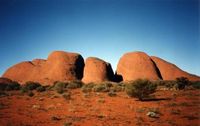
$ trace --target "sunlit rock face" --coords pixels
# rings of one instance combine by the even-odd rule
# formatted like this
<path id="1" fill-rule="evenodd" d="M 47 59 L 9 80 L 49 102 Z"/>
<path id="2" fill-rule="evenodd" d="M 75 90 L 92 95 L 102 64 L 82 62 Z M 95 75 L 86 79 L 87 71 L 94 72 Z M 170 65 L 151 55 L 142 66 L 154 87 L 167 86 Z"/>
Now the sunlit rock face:
<path id="1" fill-rule="evenodd" d="M 83 77 L 82 81 L 85 83 L 96 82 L 96 83 L 106 81 L 112 81 L 114 76 L 113 71 L 111 67 L 110 63 L 108 63 L 98 58 L 92 57 L 90 57 L 86 59 L 85 64 Z"/>
<path id="2" fill-rule="evenodd" d="M 28 61 L 19 63 L 9 68 L 2 76 L 18 82 L 20 83 L 24 83 L 28 81 L 32 81 L 39 82 L 44 85 L 49 84 L 53 84 L 53 82 L 58 81 L 68 81 L 79 80 L 81 79 L 83 75 L 84 61 L 81 55 L 77 53 L 72 53 L 61 51 L 54 51 L 48 56 L 47 60 L 37 59 L 36 59 L 32 61 Z"/>
<path id="3" fill-rule="evenodd" d="M 154 80 L 158 80 L 163 78 L 161 76 L 160 78 L 159 72 L 156 67 L 154 63 L 151 59 L 146 53 L 142 52 L 130 52 L 125 54 L 120 58 L 120 59 L 117 66 L 117 70 L 116 72 L 118 76 L 122 76 L 123 81 L 128 81 L 135 80 L 140 78 Z"/>
<path id="4" fill-rule="evenodd" d="M 2 77 L 7 78 L 13 81 L 16 81 L 22 84 L 28 81 L 32 81 L 41 83 L 43 85 L 51 85 L 57 81 L 70 81 L 81 80 L 86 83 L 94 82 L 97 83 L 105 81 L 118 81 L 116 82 L 125 81 L 130 81 L 138 79 L 161 80 L 174 80 L 178 77 L 186 77 L 192 81 L 199 81 L 200 77 L 188 73 L 182 70 L 175 65 L 155 56 L 149 56 L 143 52 L 133 52 L 125 53 L 120 59 L 118 63 L 117 68 L 115 75 L 114 76 L 113 71 L 111 65 L 105 61 L 101 59 L 93 57 L 90 57 L 85 60 L 85 64 L 83 58 L 80 54 L 61 51 L 55 51 L 49 54 L 47 60 L 41 59 L 35 59 L 31 61 L 25 61 L 17 64 L 13 66 L 6 70 Z"/>
<path id="5" fill-rule="evenodd" d="M 182 70 L 175 65 L 164 60 L 160 58 L 153 56 L 149 57 L 146 53 L 142 52 L 131 52 L 124 54 L 120 59 L 117 66 L 116 75 L 121 77 L 121 80 L 126 81 L 130 81 L 135 80 L 141 78 L 152 80 L 176 80 L 176 78 L 181 77 L 186 77 L 190 80 L 193 81 L 199 81 L 200 79 L 200 77 L 188 73 Z"/>

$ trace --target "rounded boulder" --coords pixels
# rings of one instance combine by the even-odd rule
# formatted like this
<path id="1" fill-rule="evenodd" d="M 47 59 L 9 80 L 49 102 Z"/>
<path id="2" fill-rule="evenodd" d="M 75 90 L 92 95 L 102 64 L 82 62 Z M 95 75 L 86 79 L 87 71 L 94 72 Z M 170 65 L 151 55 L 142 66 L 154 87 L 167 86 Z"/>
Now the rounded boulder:
<path id="1" fill-rule="evenodd" d="M 156 67 L 149 56 L 146 53 L 142 52 L 130 52 L 125 54 L 120 58 L 120 59 L 117 66 L 117 70 L 116 72 L 117 76 L 121 76 L 123 81 L 130 81 L 138 79 L 144 79 L 155 80 L 159 80 L 160 78 Z"/>
<path id="2" fill-rule="evenodd" d="M 101 59 L 93 57 L 90 57 L 86 59 L 85 64 L 83 77 L 82 81 L 85 83 L 96 82 L 96 83 L 106 81 L 112 81 L 112 80 L 114 76 L 114 74 L 111 66 L 110 63 L 108 63 Z"/>

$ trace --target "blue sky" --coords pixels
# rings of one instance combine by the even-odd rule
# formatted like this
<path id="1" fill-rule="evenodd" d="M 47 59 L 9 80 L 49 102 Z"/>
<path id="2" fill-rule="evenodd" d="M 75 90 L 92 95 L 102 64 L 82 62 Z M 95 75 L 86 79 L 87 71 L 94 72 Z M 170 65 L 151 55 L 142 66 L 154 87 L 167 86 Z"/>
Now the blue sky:
<path id="1" fill-rule="evenodd" d="M 54 50 L 62 50 L 70 52 L 78 52 L 85 58 L 92 56 L 98 57 L 106 61 L 111 63 L 114 70 L 114 72 L 119 59 L 125 52 L 136 51 L 143 51 L 151 55 L 155 55 L 175 64 L 182 69 L 194 74 L 200 75 L 200 36 L 199 38 L 200 20 L 200 4 L 198 0 L 0 0 L 0 60 L 0 75 L 9 67 L 19 62 L 30 60 L 37 58 L 47 58 L 48 54 Z"/>

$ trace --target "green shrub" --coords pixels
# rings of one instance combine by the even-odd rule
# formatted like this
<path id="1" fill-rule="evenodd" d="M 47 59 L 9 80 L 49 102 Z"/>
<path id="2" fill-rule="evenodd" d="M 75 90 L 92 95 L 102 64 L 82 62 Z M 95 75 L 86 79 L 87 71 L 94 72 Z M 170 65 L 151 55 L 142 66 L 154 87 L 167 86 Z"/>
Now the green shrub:
<path id="1" fill-rule="evenodd" d="M 34 93 L 31 91 L 29 91 L 28 93 L 28 97 L 29 95 L 30 97 L 34 96 Z"/>
<path id="2" fill-rule="evenodd" d="M 163 82 L 167 88 L 171 89 L 175 87 L 177 83 L 175 82 L 177 81 L 171 80 L 166 80 L 168 81 L 163 81 Z"/>
<path id="3" fill-rule="evenodd" d="M 110 90 L 110 86 L 112 85 L 105 83 L 107 84 L 98 84 L 93 87 L 93 91 L 96 92 L 108 92 Z"/>
<path id="4" fill-rule="evenodd" d="M 157 85 L 159 89 L 166 90 L 174 90 L 177 84 L 178 83 L 174 80 L 159 80 L 155 81 L 152 81 L 153 83 Z"/>
<path id="5" fill-rule="evenodd" d="M 115 92 L 112 90 L 108 92 L 108 96 L 113 97 L 117 95 L 116 92 Z"/>
<path id="6" fill-rule="evenodd" d="M 28 90 L 35 90 L 36 88 L 41 86 L 41 84 L 37 82 L 35 82 L 29 81 L 25 83 L 24 88 L 26 88 Z"/>
<path id="7" fill-rule="evenodd" d="M 85 93 L 90 92 L 94 89 L 92 88 L 96 86 L 95 85 L 94 83 L 91 83 L 83 85 L 81 89 L 83 93 L 84 92 Z"/>
<path id="8" fill-rule="evenodd" d="M 46 88 L 44 86 L 40 86 L 36 88 L 37 92 L 42 92 L 46 91 Z"/>
<path id="9" fill-rule="evenodd" d="M 129 84 L 127 84 L 125 89 L 127 94 L 129 95 L 127 96 L 134 97 L 135 97 L 142 101 L 145 98 L 149 97 L 149 95 L 155 92 L 157 87 L 157 85 L 152 83 L 152 82 L 146 79 L 140 79 L 136 80 Z"/>
<path id="10" fill-rule="evenodd" d="M 54 89 L 58 92 L 56 93 L 62 94 L 65 90 L 66 86 L 67 88 L 68 83 L 62 82 L 57 82 L 56 84 L 55 82 Z"/>
<path id="11" fill-rule="evenodd" d="M 3 91 L 6 89 L 7 85 L 8 84 L 1 83 L 0 86 L 0 90 Z"/>
<path id="12" fill-rule="evenodd" d="M 56 84 L 52 85 L 49 85 L 45 86 L 45 89 L 48 90 L 54 90 L 54 85 Z"/>
<path id="13" fill-rule="evenodd" d="M 189 81 L 188 78 L 184 77 L 179 77 L 181 78 L 176 78 L 176 84 L 177 82 L 176 87 L 176 89 L 181 90 L 185 89 L 185 87 L 189 85 Z"/>
<path id="14" fill-rule="evenodd" d="M 152 83 L 154 83 L 158 86 L 166 86 L 166 82 L 162 80 L 157 80 Z"/>
<path id="15" fill-rule="evenodd" d="M 200 89 L 200 81 L 196 81 L 191 83 L 192 87 L 196 89 Z"/>
<path id="16" fill-rule="evenodd" d="M 84 85 L 83 84 L 81 81 L 71 81 L 73 82 L 69 82 L 67 85 L 68 90 L 69 89 L 73 89 L 80 88 Z"/>
<path id="17" fill-rule="evenodd" d="M 57 87 L 56 92 L 60 94 L 64 93 L 64 89 L 62 88 L 58 88 Z"/>
<path id="18" fill-rule="evenodd" d="M 25 93 L 29 91 L 27 88 L 23 87 L 21 87 L 20 91 L 21 93 Z"/>
<path id="19" fill-rule="evenodd" d="M 68 84 L 69 83 L 63 82 L 56 82 L 53 87 L 55 88 L 53 89 L 60 88 L 66 88 Z"/>
<path id="20" fill-rule="evenodd" d="M 21 93 L 25 93 L 29 91 L 25 86 L 22 86 L 20 90 Z"/>
<path id="21" fill-rule="evenodd" d="M 110 90 L 113 90 L 115 92 L 120 92 L 125 90 L 125 85 L 123 84 L 113 84 L 111 88 L 110 86 Z"/>
<path id="22" fill-rule="evenodd" d="M 20 88 L 20 84 L 16 82 L 8 84 L 5 90 L 9 91 L 10 90 L 19 90 Z"/>
<path id="23" fill-rule="evenodd" d="M 2 84 L 1 82 L 0 87 L 1 92 L 2 91 L 7 90 L 5 91 L 18 90 L 20 89 L 20 84 L 16 82 L 12 82 L 8 84 L 3 84 L 5 83 Z"/>

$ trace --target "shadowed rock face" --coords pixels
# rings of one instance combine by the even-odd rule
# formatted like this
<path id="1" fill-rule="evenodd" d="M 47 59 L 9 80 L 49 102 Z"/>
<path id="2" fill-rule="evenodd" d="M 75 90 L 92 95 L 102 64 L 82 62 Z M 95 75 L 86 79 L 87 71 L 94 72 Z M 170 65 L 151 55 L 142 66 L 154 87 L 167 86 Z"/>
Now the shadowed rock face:
<path id="1" fill-rule="evenodd" d="M 200 80 L 200 77 L 190 74 L 182 70 L 175 65 L 164 60 L 160 58 L 153 56 L 151 56 L 151 58 L 155 63 L 156 65 L 159 69 L 161 75 L 164 81 L 165 80 L 174 80 L 179 77 L 186 77 L 190 80 L 192 81 L 196 81 Z"/>
<path id="2" fill-rule="evenodd" d="M 114 76 L 113 71 L 110 64 L 100 59 L 94 57 L 90 57 L 86 59 L 85 64 L 84 72 L 83 76 L 84 74 L 82 81 L 85 83 L 95 82 L 110 81 L 112 80 Z"/>
<path id="3" fill-rule="evenodd" d="M 3 75 L 3 76 L 12 80 L 17 81 L 21 83 L 25 83 L 27 81 L 34 81 L 39 82 L 43 84 L 51 84 L 56 81 L 69 81 L 74 80 L 81 79 L 83 75 L 84 61 L 81 55 L 76 53 L 70 53 L 62 51 L 56 51 L 54 52 L 53 52 L 49 55 L 47 60 L 38 59 L 32 60 L 34 61 L 23 62 L 15 65 L 9 68 Z"/>
<path id="4" fill-rule="evenodd" d="M 161 79 L 161 78 L 158 73 L 160 72 L 156 69 L 156 67 L 149 56 L 146 53 L 142 52 L 131 52 L 123 55 L 120 59 L 117 66 L 117 72 L 116 70 L 117 76 L 122 76 L 123 81 L 128 81 L 135 80 L 140 78 L 144 78 L 152 80 L 157 80 Z"/>

